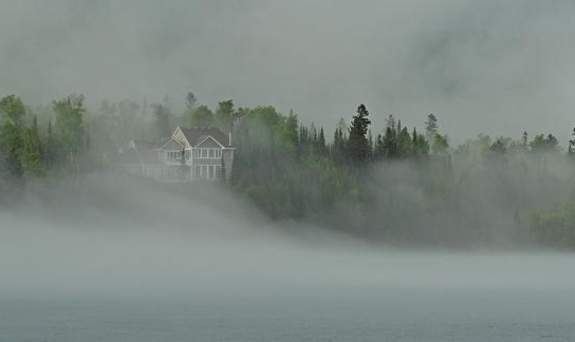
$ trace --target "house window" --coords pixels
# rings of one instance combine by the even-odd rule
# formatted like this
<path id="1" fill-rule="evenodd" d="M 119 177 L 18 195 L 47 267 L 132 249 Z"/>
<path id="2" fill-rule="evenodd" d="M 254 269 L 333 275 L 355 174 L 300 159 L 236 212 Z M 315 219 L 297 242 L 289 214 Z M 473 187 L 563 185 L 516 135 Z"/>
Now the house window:
<path id="1" fill-rule="evenodd" d="M 214 158 L 215 156 L 215 150 L 213 149 L 209 149 L 209 156 L 210 158 Z"/>
<path id="2" fill-rule="evenodd" d="M 170 161 L 180 160 L 182 152 L 178 152 L 170 151 L 168 152 L 167 153 L 167 159 Z"/>
<path id="3" fill-rule="evenodd" d="M 186 150 L 185 153 L 185 158 L 186 160 L 190 160 L 191 152 L 190 150 Z"/>
<path id="4" fill-rule="evenodd" d="M 201 149 L 202 153 L 202 158 L 207 158 L 208 156 L 208 150 L 206 149 Z"/>

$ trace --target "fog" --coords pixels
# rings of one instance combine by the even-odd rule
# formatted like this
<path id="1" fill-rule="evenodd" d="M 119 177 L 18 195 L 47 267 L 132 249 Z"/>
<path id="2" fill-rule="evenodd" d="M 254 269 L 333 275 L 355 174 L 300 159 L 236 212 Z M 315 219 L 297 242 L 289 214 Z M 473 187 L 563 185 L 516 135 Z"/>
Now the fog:
<path id="1" fill-rule="evenodd" d="M 373 243 L 306 224 L 291 222 L 272 222 L 242 198 L 217 185 L 196 184 L 184 189 L 123 177 L 94 174 L 79 181 L 36 185 L 22 199 L 0 210 L 0 330 L 5 340 L 88 341 L 183 341 L 192 338 L 202 341 L 222 340 L 245 341 L 347 340 L 378 341 L 386 337 L 402 341 L 443 341 L 448 335 L 457 340 L 536 341 L 544 335 L 559 341 L 568 340 L 574 333 L 572 324 L 575 277 L 569 270 L 573 267 L 573 256 L 542 249 L 504 251 L 484 249 L 474 251 L 401 248 Z"/>
<path id="2" fill-rule="evenodd" d="M 311 3 L 307 1 L 171 1 L 167 3 L 155 1 L 2 0 L 0 18 L 0 93 L 18 93 L 27 101 L 38 104 L 72 93 L 85 93 L 93 104 L 103 99 L 132 99 L 152 103 L 168 95 L 175 105 L 182 103 L 185 92 L 193 90 L 201 102 L 214 106 L 217 101 L 230 98 L 243 107 L 270 103 L 285 112 L 293 108 L 306 119 L 331 128 L 339 117 L 347 117 L 357 103 L 364 103 L 371 109 L 376 127 L 383 128 L 387 114 L 399 115 L 408 125 L 420 125 L 428 112 L 438 113 L 443 127 L 456 142 L 480 132 L 518 136 L 524 130 L 535 132 L 553 131 L 564 142 L 572 125 L 572 61 L 575 56 L 569 37 L 574 28 L 572 1 L 433 1 L 332 1 Z"/>
<path id="3" fill-rule="evenodd" d="M 481 250 L 472 252 L 404 249 L 378 244 L 374 245 L 363 240 L 296 222 L 271 222 L 241 198 L 215 185 L 195 185 L 186 191 L 138 180 L 114 179 L 107 175 L 94 175 L 86 178 L 80 185 L 54 184 L 37 188 L 34 195 L 23 200 L 26 205 L 2 209 L 0 220 L 2 239 L 0 243 L 1 294 L 11 296 L 98 295 L 104 294 L 121 296 L 208 293 L 212 295 L 233 294 L 269 295 L 295 291 L 336 291 L 340 289 L 414 288 L 427 289 L 569 289 L 574 285 L 575 277 L 564 271 L 572 262 L 570 258 L 550 251 L 500 252 Z"/>

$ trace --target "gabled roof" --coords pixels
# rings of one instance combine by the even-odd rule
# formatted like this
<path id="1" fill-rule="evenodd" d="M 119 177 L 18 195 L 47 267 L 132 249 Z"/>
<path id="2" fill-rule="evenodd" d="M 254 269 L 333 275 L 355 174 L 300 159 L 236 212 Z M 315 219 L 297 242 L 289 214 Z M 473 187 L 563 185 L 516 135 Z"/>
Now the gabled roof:
<path id="1" fill-rule="evenodd" d="M 164 150 L 175 150 L 179 151 L 183 149 L 185 146 L 173 139 L 169 139 L 163 146 L 159 147 Z"/>
<path id="2" fill-rule="evenodd" d="M 226 147 L 220 144 L 220 143 L 210 136 L 204 136 L 200 138 L 198 144 L 197 142 L 196 147 L 215 148 L 222 147 Z"/>
<path id="3" fill-rule="evenodd" d="M 224 146 L 229 146 L 229 137 L 224 132 L 217 128 L 184 128 L 180 127 L 180 129 L 191 146 L 195 146 L 199 144 L 207 138 L 208 136 L 213 138 L 219 143 Z"/>

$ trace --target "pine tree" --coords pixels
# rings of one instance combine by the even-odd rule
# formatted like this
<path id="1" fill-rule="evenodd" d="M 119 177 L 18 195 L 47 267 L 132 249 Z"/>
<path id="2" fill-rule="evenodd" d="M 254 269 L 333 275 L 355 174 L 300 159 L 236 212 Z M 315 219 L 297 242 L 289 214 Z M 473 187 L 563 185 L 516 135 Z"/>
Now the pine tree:
<path id="1" fill-rule="evenodd" d="M 427 120 L 425 124 L 425 136 L 430 145 L 431 144 L 432 144 L 435 138 L 435 136 L 438 132 L 438 121 L 436 116 L 432 113 L 431 113 L 427 116 Z"/>
<path id="2" fill-rule="evenodd" d="M 428 155 L 429 151 L 429 144 L 424 136 L 420 134 L 418 134 L 416 128 L 414 128 L 413 131 L 412 135 L 413 155 L 416 157 L 420 157 Z"/>
<path id="3" fill-rule="evenodd" d="M 412 141 L 411 137 L 407 128 L 408 127 L 403 127 L 399 133 L 397 141 L 398 151 L 398 157 L 403 158 L 407 158 L 411 156 L 413 148 Z M 400 127 L 402 126 L 398 126 L 398 128 Z"/>
<path id="4" fill-rule="evenodd" d="M 337 161 L 341 162 L 345 159 L 346 153 L 346 142 L 344 134 L 341 128 L 337 127 L 334 133 L 334 141 L 332 147 L 332 158 Z"/>
<path id="5" fill-rule="evenodd" d="M 319 132 L 318 141 L 318 151 L 320 155 L 324 155 L 326 151 L 326 144 L 324 131 L 323 127 L 321 127 Z"/>
<path id="6" fill-rule="evenodd" d="M 348 150 L 350 158 L 355 162 L 360 163 L 367 161 L 369 154 L 369 144 L 366 134 L 367 136 L 368 129 L 371 122 L 368 117 L 369 113 L 365 105 L 361 104 L 358 108 L 356 114 L 353 118 L 349 132 L 349 150 Z"/>
<path id="7" fill-rule="evenodd" d="M 387 122 L 387 126 L 383 138 L 382 142 L 383 156 L 387 159 L 393 159 L 398 157 L 398 150 L 397 135 L 395 121 L 393 115 L 389 115 Z"/>

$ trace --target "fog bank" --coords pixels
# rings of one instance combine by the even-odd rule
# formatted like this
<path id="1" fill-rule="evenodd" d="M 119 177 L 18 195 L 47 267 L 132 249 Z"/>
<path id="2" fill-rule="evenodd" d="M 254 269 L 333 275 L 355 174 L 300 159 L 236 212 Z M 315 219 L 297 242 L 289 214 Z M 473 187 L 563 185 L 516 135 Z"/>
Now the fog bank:
<path id="1" fill-rule="evenodd" d="M 81 186 L 64 186 L 37 191 L 36 202 L 28 200 L 29 206 L 2 210 L 0 214 L 0 268 L 2 275 L 0 291 L 6 298 L 87 295 L 164 297 L 173 295 L 276 296 L 302 294 L 320 291 L 329 294 L 340 290 L 353 291 L 385 289 L 500 290 L 520 289 L 532 291 L 567 290 L 575 286 L 575 278 L 566 271 L 573 263 L 571 256 L 533 251 L 529 254 L 514 253 L 418 251 L 400 250 L 383 245 L 376 246 L 309 226 L 294 228 L 295 222 L 272 223 L 232 194 L 218 187 L 198 185 L 190 188 L 190 193 L 138 181 L 113 181 L 103 177 L 84 180 Z M 52 198 L 50 203 L 38 198 Z"/>

